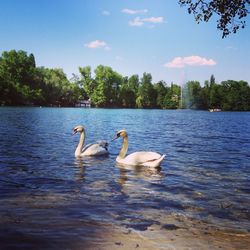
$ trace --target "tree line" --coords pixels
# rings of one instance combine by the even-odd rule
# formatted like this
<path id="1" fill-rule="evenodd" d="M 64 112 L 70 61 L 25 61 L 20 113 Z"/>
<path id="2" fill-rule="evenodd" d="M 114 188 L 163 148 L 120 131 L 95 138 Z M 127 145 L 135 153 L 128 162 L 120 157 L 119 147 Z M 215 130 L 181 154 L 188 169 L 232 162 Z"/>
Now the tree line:
<path id="1" fill-rule="evenodd" d="M 174 83 L 168 84 L 163 81 L 153 83 L 151 73 L 144 73 L 140 79 L 136 74 L 129 77 L 121 75 L 110 67 L 101 65 L 95 67 L 93 76 L 91 66 L 79 67 L 79 74 L 68 79 L 62 69 L 52 69 L 36 66 L 34 55 L 21 50 L 19 51 L 13 50 L 3 52 L 0 58 L 0 104 L 3 105 L 59 106 L 66 107 L 74 106 L 80 100 L 91 100 L 92 106 L 97 107 L 141 108 L 150 108 L 173 109 L 181 108 L 200 109 L 219 108 L 223 110 L 230 110 L 245 111 L 250 110 L 250 87 L 246 81 L 240 81 L 228 80 L 217 84 L 213 75 L 201 86 L 198 81 L 189 81 L 182 87 Z"/>

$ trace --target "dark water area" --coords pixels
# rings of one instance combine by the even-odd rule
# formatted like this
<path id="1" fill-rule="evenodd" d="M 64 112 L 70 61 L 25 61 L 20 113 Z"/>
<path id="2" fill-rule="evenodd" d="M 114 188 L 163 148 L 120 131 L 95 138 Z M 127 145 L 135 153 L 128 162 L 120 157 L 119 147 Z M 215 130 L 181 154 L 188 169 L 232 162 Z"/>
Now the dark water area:
<path id="1" fill-rule="evenodd" d="M 30 249 L 38 245 L 44 249 L 57 246 L 66 249 L 71 247 L 70 242 L 85 241 L 85 249 L 94 238 L 97 243 L 100 234 L 111 225 L 142 231 L 152 224 L 160 225 L 162 216 L 172 214 L 178 214 L 233 231 L 249 232 L 250 228 L 250 184 L 250 112 L 227 112 L 185 111 L 110 109 L 43 108 L 10 108 L 2 107 L 0 114 L 0 249 Z M 84 125 L 86 130 L 86 144 L 102 139 L 110 141 L 118 130 L 125 128 L 129 136 L 129 153 L 141 150 L 148 150 L 166 154 L 160 169 L 135 168 L 123 168 L 116 165 L 115 160 L 122 143 L 119 139 L 109 145 L 110 155 L 106 157 L 76 159 L 73 154 L 79 140 L 79 135 L 72 136 L 72 128 L 79 124 Z"/>

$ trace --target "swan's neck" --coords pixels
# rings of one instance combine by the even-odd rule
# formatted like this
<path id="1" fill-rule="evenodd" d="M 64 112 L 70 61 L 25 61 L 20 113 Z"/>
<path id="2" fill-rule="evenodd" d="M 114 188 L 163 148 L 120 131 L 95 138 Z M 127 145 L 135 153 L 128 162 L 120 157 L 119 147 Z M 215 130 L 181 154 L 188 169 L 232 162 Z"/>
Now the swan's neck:
<path id="1" fill-rule="evenodd" d="M 123 138 L 123 142 L 122 147 L 118 156 L 117 159 L 121 159 L 125 158 L 126 152 L 127 154 L 128 146 L 128 138 L 127 136 Z"/>
<path id="2" fill-rule="evenodd" d="M 77 147 L 75 151 L 75 155 L 76 157 L 81 155 L 81 153 L 85 140 L 85 133 L 84 131 L 80 133 L 80 139 Z"/>

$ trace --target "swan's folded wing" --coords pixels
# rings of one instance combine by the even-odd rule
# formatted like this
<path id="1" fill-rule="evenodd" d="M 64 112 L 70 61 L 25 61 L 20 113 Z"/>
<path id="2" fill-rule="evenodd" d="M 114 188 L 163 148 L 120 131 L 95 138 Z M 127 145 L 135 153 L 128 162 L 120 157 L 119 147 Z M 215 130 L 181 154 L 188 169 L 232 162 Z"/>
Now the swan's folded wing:
<path id="1" fill-rule="evenodd" d="M 86 145 L 82 148 L 81 154 L 82 153 L 84 153 L 87 149 L 93 145 L 95 144 L 91 143 Z"/>
<path id="2" fill-rule="evenodd" d="M 94 155 L 103 155 L 108 153 L 108 151 L 106 147 L 101 147 L 99 143 L 91 143 L 93 144 L 89 144 L 84 147 L 82 151 L 81 155 L 89 156 Z"/>
<path id="3" fill-rule="evenodd" d="M 140 152 L 136 152 L 132 153 L 129 155 L 125 157 L 126 161 L 128 162 L 132 162 L 139 165 L 143 163 L 152 161 L 157 160 L 162 157 L 161 156 L 161 155 L 157 153 L 153 152 L 149 152 L 141 151 Z"/>

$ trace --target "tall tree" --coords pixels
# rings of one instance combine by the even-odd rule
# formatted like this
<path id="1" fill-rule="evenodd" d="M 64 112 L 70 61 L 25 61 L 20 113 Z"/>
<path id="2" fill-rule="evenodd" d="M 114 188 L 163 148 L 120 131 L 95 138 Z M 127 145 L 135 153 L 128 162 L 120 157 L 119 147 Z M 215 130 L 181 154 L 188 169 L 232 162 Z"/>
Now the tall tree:
<path id="1" fill-rule="evenodd" d="M 136 100 L 136 103 L 138 107 L 143 108 L 151 108 L 156 106 L 156 103 L 157 93 L 152 84 L 152 78 L 151 74 L 147 73 L 144 73 L 142 78 L 141 80 L 141 84 L 139 87 L 138 92 L 138 96 Z"/>
<path id="2" fill-rule="evenodd" d="M 210 86 L 216 83 L 215 80 L 215 78 L 213 74 L 212 74 L 210 78 Z"/>
<path id="3" fill-rule="evenodd" d="M 246 81 L 239 81 L 239 82 L 231 80 L 227 80 L 229 81 L 224 81 L 221 83 L 222 95 L 222 109 L 225 110 L 241 111 L 245 111 L 249 110 L 250 106 L 249 105 L 250 101 L 249 94 L 249 87 Z"/>
<path id="4" fill-rule="evenodd" d="M 201 100 L 201 87 L 199 82 L 197 81 L 189 81 L 187 84 L 188 92 L 190 103 L 189 108 L 194 109 L 200 109 L 202 105 Z"/>
<path id="5" fill-rule="evenodd" d="M 158 81 L 160 82 L 156 83 L 154 87 L 157 93 L 157 99 L 156 101 L 157 107 L 162 108 L 164 107 L 164 100 L 167 93 L 166 83 L 163 81 Z"/>
<path id="6" fill-rule="evenodd" d="M 128 77 L 124 77 L 121 85 L 119 89 L 119 105 L 123 107 L 130 108 L 134 108 L 136 103 L 136 93 L 134 87 L 134 78 L 131 79 L 130 77 L 128 80 Z"/>
<path id="7" fill-rule="evenodd" d="M 67 94 L 66 94 L 69 88 L 69 84 L 70 84 L 65 74 L 62 69 L 51 69 L 43 68 L 44 80 L 45 85 L 44 89 L 43 89 L 46 102 L 48 105 L 53 106 L 64 105 L 64 103 L 67 103 L 66 98 Z"/>
<path id="8" fill-rule="evenodd" d="M 33 54 L 28 55 L 25 51 L 20 50 L 20 51 L 12 50 L 8 52 L 7 51 L 3 52 L 0 58 L 0 79 L 1 83 L 0 88 L 0 93 L 1 91 L 0 97 L 2 101 L 7 104 L 22 104 L 29 103 L 32 98 L 33 98 L 34 92 L 32 88 L 36 87 L 32 84 L 34 83 L 35 61 Z"/>
<path id="9" fill-rule="evenodd" d="M 221 108 L 222 96 L 221 85 L 217 84 L 213 84 L 210 86 L 209 97 L 209 108 Z"/>
<path id="10" fill-rule="evenodd" d="M 99 65 L 95 70 L 95 78 L 96 86 L 92 95 L 91 94 L 91 99 L 96 106 L 101 107 L 106 107 L 113 106 L 117 105 L 118 100 L 117 95 L 117 91 L 118 87 L 122 81 L 122 76 L 116 72 L 110 67 L 101 65 Z"/>
<path id="11" fill-rule="evenodd" d="M 135 75 L 133 75 L 128 78 L 128 85 L 129 89 L 133 91 L 135 94 L 136 97 L 138 90 L 140 82 L 139 77 L 137 74 Z"/>
<path id="12" fill-rule="evenodd" d="M 88 97 L 91 97 L 94 92 L 95 86 L 96 88 L 96 83 L 94 79 L 92 78 L 91 73 L 91 67 L 89 66 L 85 66 L 87 67 L 79 67 L 79 71 L 81 75 L 81 77 L 79 81 L 79 87 L 83 88 L 86 93 Z"/>
<path id="13" fill-rule="evenodd" d="M 172 82 L 170 88 L 167 88 L 166 97 L 165 95 L 164 102 L 164 108 L 167 109 L 176 109 L 180 107 L 180 101 L 181 91 L 181 87 L 173 83 Z"/>

